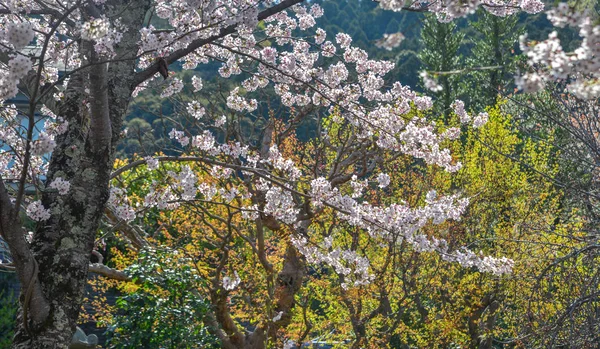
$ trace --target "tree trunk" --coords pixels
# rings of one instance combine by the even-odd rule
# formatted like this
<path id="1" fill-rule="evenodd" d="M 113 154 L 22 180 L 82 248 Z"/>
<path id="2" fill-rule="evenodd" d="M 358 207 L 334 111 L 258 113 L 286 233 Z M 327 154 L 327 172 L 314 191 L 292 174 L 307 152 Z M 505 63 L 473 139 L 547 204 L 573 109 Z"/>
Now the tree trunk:
<path id="1" fill-rule="evenodd" d="M 67 178 L 72 178 L 70 194 L 65 197 L 59 197 L 55 194 L 46 194 L 43 198 L 44 207 L 55 207 L 59 212 L 55 213 L 47 223 L 40 226 L 36 232 L 32 247 L 39 269 L 37 279 L 50 306 L 49 316 L 44 323 L 29 325 L 30 333 L 24 328 L 22 308 L 20 314 L 13 348 L 64 348 L 70 343 L 76 324 L 82 302 L 90 257 L 100 219 L 109 193 L 108 184 L 112 162 L 111 150 L 107 147 L 98 151 L 91 150 L 89 144 L 78 141 L 61 143 L 61 148 L 57 148 L 52 158 L 52 170 L 48 177 L 50 180 L 59 174 L 67 173 Z M 80 154 L 71 157 L 65 153 L 73 146 L 83 148 Z M 26 290 L 25 284 L 20 299 L 24 301 Z M 28 312 L 33 313 L 37 309 L 31 308 Z"/>
<path id="2" fill-rule="evenodd" d="M 113 166 L 115 152 L 124 117 L 134 88 L 133 79 L 135 60 L 131 59 L 114 63 L 94 65 L 73 75 L 65 95 L 65 101 L 57 106 L 58 114 L 69 122 L 69 130 L 55 140 L 57 145 L 51 156 L 47 178 L 47 184 L 59 176 L 71 182 L 69 194 L 62 196 L 47 192 L 42 195 L 42 203 L 53 212 L 50 219 L 38 225 L 31 247 L 39 268 L 38 273 L 29 279 L 32 285 L 38 284 L 49 306 L 48 316 L 42 321 L 36 321 L 34 314 L 40 310 L 26 297 L 29 283 L 23 283 L 20 300 L 21 304 L 13 344 L 13 349 L 67 348 L 73 336 L 83 299 L 91 253 L 96 235 L 109 193 L 109 181 Z M 130 30 L 123 34 L 123 39 L 116 48 L 117 58 L 133 58 L 137 52 L 138 30 L 150 5 L 148 0 L 114 1 L 113 5 L 122 7 L 122 22 Z M 88 57 L 94 62 L 93 53 L 89 52 Z M 86 87 L 90 92 L 89 96 L 85 91 Z M 24 318 L 28 313 L 26 325 Z"/>
<path id="3" fill-rule="evenodd" d="M 275 342 L 278 340 L 277 335 L 278 330 L 286 327 L 291 322 L 292 310 L 295 305 L 295 296 L 301 288 L 305 275 L 306 264 L 303 258 L 293 245 L 289 245 L 286 250 L 285 257 L 282 270 L 277 275 L 275 296 L 276 302 L 274 312 L 282 312 L 281 319 L 274 323 L 267 322 L 260 325 L 251 333 L 247 336 L 242 349 L 266 349 L 267 338 Z"/>

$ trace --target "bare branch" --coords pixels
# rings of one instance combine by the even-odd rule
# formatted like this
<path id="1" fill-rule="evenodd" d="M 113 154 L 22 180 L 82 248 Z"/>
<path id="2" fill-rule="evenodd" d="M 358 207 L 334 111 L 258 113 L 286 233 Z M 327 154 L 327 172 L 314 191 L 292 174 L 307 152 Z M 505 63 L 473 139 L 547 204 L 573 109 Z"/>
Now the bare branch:
<path id="1" fill-rule="evenodd" d="M 99 263 L 90 264 L 88 271 L 108 278 L 121 281 L 133 281 L 127 274 L 122 271 L 115 269 Z"/>
<path id="2" fill-rule="evenodd" d="M 131 225 L 124 221 L 119 219 L 115 213 L 107 206 L 104 211 L 104 212 L 109 221 L 113 224 L 114 228 L 118 230 L 124 234 L 131 242 L 136 249 L 140 249 L 149 245 L 147 241 L 143 238 L 144 232 L 140 228 Z"/>
<path id="3" fill-rule="evenodd" d="M 454 75 L 468 73 L 474 71 L 479 71 L 496 70 L 504 68 L 505 67 L 501 65 L 498 65 L 494 66 L 471 67 L 456 70 L 448 71 L 428 71 L 428 73 L 436 75 L 444 76 L 447 75 Z"/>
<path id="4" fill-rule="evenodd" d="M 0 232 L 7 243 L 9 247 L 15 268 L 23 289 L 27 289 L 27 296 L 24 302 L 23 306 L 29 308 L 34 325 L 38 325 L 45 321 L 49 313 L 50 307 L 41 289 L 37 276 L 37 262 L 25 239 L 25 232 L 18 217 L 18 208 L 12 204 L 4 183 L 2 176 L 0 174 Z"/>
<path id="5" fill-rule="evenodd" d="M 97 150 L 103 149 L 111 144 L 112 131 L 110 118 L 107 85 L 107 68 L 106 64 L 98 64 L 90 67 L 90 82 L 91 115 L 90 134 L 90 140 L 93 147 Z"/>

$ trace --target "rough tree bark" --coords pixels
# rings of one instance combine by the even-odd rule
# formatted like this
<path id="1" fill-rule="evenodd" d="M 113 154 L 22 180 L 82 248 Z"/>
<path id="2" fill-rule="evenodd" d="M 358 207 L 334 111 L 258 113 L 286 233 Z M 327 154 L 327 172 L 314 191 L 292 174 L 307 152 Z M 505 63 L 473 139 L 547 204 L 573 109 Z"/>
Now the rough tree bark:
<path id="1" fill-rule="evenodd" d="M 60 196 L 55 193 L 45 192 L 42 197 L 42 203 L 52 211 L 52 218 L 37 227 L 31 245 L 32 254 L 29 258 L 29 264 L 38 266 L 38 272 L 32 278 L 31 267 L 21 268 L 17 265 L 17 270 L 22 283 L 21 302 L 13 348 L 66 348 L 70 342 L 76 326 L 87 280 L 88 268 L 96 234 L 109 194 L 109 181 L 122 122 L 134 87 L 133 83 L 134 59 L 109 64 L 95 64 L 99 58 L 92 54 L 91 48 L 86 54 L 92 66 L 78 72 L 71 77 L 65 100 L 57 107 L 59 114 L 69 122 L 69 130 L 56 140 L 57 144 L 50 161 L 47 182 L 57 177 L 67 178 L 72 184 L 68 195 Z M 122 18 L 128 28 L 140 28 L 150 5 L 150 0 L 135 0 L 126 2 L 119 1 L 120 6 L 125 5 Z M 117 48 L 117 56 L 130 58 L 137 50 L 138 30 L 129 30 Z M 45 302 L 35 302 L 26 294 L 29 287 L 39 290 Z M 19 234 L 16 229 L 20 229 L 18 222 L 13 233 L 3 233 L 10 236 Z M 15 257 L 13 244 L 9 244 Z M 89 96 L 85 91 L 86 87 L 90 91 Z M 2 211 L 9 208 L 3 205 Z"/>
<path id="2" fill-rule="evenodd" d="M 52 154 L 47 175 L 47 183 L 60 176 L 72 183 L 68 195 L 61 196 L 51 192 L 43 192 L 42 201 L 52 214 L 50 219 L 38 225 L 30 245 L 26 241 L 18 210 L 12 202 L 0 177 L 0 234 L 8 243 L 22 287 L 20 298 L 21 308 L 19 312 L 13 349 L 67 348 L 74 332 L 82 302 L 94 240 L 109 194 L 109 184 L 115 152 L 128 104 L 135 87 L 155 74 L 159 68 L 155 65 L 135 74 L 135 56 L 138 50 L 139 28 L 143 27 L 145 18 L 152 5 L 152 0 L 108 0 L 106 8 L 117 9 L 123 26 L 129 28 L 115 49 L 117 59 L 108 64 L 99 62 L 90 44 L 82 43 L 82 60 L 92 65 L 73 74 L 62 102 L 57 106 L 58 114 L 70 122 L 68 131 L 56 139 L 57 145 Z M 175 52 L 164 59 L 170 64 L 202 46 L 235 32 L 235 26 L 230 26 L 211 38 L 193 41 L 187 48 Z M 266 18 L 304 0 L 285 0 L 259 13 L 259 19 Z M 100 17 L 99 10 L 90 2 L 80 10 L 93 17 Z"/>

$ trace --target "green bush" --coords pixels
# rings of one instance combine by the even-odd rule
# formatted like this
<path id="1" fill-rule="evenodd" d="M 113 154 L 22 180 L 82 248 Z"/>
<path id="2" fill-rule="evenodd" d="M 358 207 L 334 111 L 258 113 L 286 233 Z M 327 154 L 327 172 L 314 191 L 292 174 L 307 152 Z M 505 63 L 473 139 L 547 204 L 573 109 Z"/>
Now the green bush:
<path id="1" fill-rule="evenodd" d="M 5 292 L 5 290 L 0 290 L 0 348 L 9 348 L 12 342 L 12 338 L 14 333 L 14 326 L 17 314 L 18 307 L 18 303 L 17 296 L 10 292 Z"/>
<path id="2" fill-rule="evenodd" d="M 199 277 L 186 258 L 175 252 L 163 249 L 143 252 L 137 263 L 127 269 L 128 274 L 141 285 L 139 289 L 118 299 L 116 304 L 119 311 L 107 332 L 108 340 L 108 348 L 186 349 L 201 348 L 218 348 L 217 340 L 209 334 L 202 321 L 210 306 L 197 291 L 203 280 Z"/>

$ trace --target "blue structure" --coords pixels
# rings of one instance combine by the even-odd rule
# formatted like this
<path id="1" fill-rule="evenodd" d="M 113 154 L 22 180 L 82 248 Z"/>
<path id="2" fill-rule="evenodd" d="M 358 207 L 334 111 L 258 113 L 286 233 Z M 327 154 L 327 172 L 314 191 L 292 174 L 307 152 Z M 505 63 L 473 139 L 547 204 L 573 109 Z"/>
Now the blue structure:
<path id="1" fill-rule="evenodd" d="M 9 297 L 11 293 L 16 296 L 18 296 L 20 285 L 16 276 L 16 273 L 6 270 L 0 268 L 0 290 L 5 291 L 4 296 Z M 12 262 L 12 258 L 7 244 L 0 236 L 0 263 L 8 263 Z"/>

